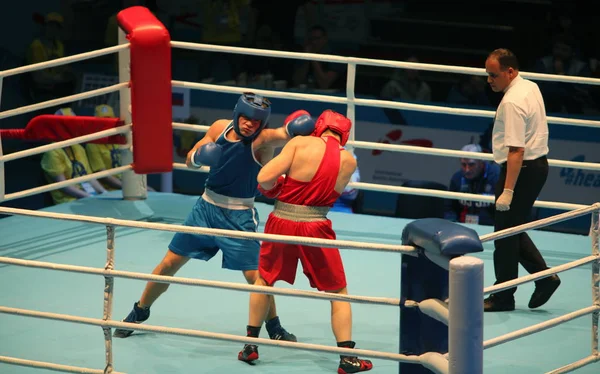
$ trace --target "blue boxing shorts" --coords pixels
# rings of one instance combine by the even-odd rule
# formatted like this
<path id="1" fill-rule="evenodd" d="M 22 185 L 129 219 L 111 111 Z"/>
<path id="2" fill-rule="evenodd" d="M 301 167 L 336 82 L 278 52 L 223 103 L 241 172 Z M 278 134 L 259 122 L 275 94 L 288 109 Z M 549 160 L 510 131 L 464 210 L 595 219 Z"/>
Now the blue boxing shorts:
<path id="1" fill-rule="evenodd" d="M 176 233 L 168 247 L 172 252 L 181 256 L 208 261 L 218 253 L 219 249 L 223 252 L 222 268 L 241 271 L 258 269 L 258 264 L 260 248 L 259 240 L 240 239 L 227 237 L 191 234 L 185 233 Z M 248 232 L 257 232 L 259 221 L 258 213 L 254 207 L 246 209 L 229 209 L 208 202 L 204 197 L 200 197 L 197 201 L 184 223 L 185 226 L 200 227 L 241 231 Z"/>

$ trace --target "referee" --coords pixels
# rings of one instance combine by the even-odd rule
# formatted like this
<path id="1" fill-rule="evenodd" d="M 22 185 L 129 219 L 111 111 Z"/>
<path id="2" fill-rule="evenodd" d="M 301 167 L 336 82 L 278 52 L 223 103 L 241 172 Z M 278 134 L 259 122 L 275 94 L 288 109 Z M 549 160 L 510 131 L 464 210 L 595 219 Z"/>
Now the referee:
<path id="1" fill-rule="evenodd" d="M 549 135 L 544 102 L 537 84 L 519 76 L 519 67 L 517 57 L 508 49 L 497 49 L 490 53 L 485 63 L 488 76 L 487 80 L 494 92 L 503 92 L 504 96 L 497 109 L 492 135 L 493 160 L 501 166 L 500 176 L 495 187 L 495 231 L 524 224 L 534 204 L 546 181 L 548 173 L 548 164 L 547 159 Z M 495 285 L 518 278 L 518 266 L 519 262 L 530 274 L 549 269 L 538 249 L 526 233 L 521 233 L 495 241 L 494 262 L 496 280 Z M 560 278 L 556 275 L 536 281 L 535 290 L 529 302 L 529 308 L 536 308 L 545 304 L 560 285 Z M 502 311 L 511 311 L 515 309 L 514 288 L 493 294 L 483 301 L 485 312 Z"/>

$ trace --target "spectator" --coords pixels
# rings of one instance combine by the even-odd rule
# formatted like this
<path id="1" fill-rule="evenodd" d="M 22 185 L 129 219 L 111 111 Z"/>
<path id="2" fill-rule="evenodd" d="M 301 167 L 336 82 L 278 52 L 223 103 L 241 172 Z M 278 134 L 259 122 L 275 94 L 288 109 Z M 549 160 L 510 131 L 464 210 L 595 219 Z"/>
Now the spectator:
<path id="1" fill-rule="evenodd" d="M 419 70 L 407 69 L 396 69 L 393 74 L 391 80 L 386 83 L 383 87 L 380 94 L 381 98 L 387 100 L 414 101 L 420 101 L 427 102 L 431 101 L 431 89 L 429 85 L 420 78 Z M 412 56 L 407 59 L 408 62 L 418 63 L 419 61 L 416 56 Z"/>
<path id="2" fill-rule="evenodd" d="M 94 173 L 122 166 L 121 160 L 121 156 L 118 144 L 100 144 L 88 143 L 85 147 L 86 152 L 92 172 Z M 99 181 L 106 190 L 115 190 L 122 189 L 121 174 L 101 178 Z M 103 118 L 111 118 L 115 117 L 114 111 L 112 107 L 108 105 L 102 104 L 95 107 L 95 116 Z"/>
<path id="3" fill-rule="evenodd" d="M 490 106 L 491 104 L 486 92 L 486 82 L 484 78 L 479 76 L 475 76 L 463 75 L 456 84 L 453 85 L 450 90 L 447 97 L 446 102 L 454 104 L 481 106 Z"/>
<path id="4" fill-rule="evenodd" d="M 280 36 L 281 44 L 281 49 L 288 51 L 293 51 L 299 49 L 296 45 L 294 34 L 298 9 L 303 8 L 307 25 L 314 24 L 311 22 L 314 17 L 311 11 L 310 0 L 289 0 L 283 1 L 261 0 L 253 0 L 251 4 L 251 20 L 248 33 L 251 39 L 251 43 L 256 40 L 258 31 L 264 26 L 268 26 L 273 33 Z"/>
<path id="5" fill-rule="evenodd" d="M 28 74 L 28 85 L 30 98 L 34 101 L 44 101 L 59 97 L 70 95 L 75 92 L 75 77 L 68 66 L 63 65 L 35 71 Z M 29 46 L 26 55 L 26 64 L 32 64 L 46 62 L 55 59 L 65 57 L 65 47 L 61 37 L 64 19 L 59 13 L 53 12 L 47 14 L 44 19 L 42 36 L 33 40 Z"/>
<path id="6" fill-rule="evenodd" d="M 206 0 L 201 2 L 202 27 L 201 42 L 207 44 L 231 46 L 239 47 L 248 43 L 242 32 L 241 21 L 242 14 L 249 12 L 249 0 L 223 0 L 219 1 L 211 0 Z M 233 53 L 201 52 L 199 64 L 200 68 L 200 79 L 205 80 L 213 77 L 219 81 L 236 80 L 242 72 L 243 56 Z"/>
<path id="7" fill-rule="evenodd" d="M 461 169 L 452 176 L 448 190 L 452 192 L 459 192 L 494 196 L 494 187 L 498 180 L 500 171 L 499 166 L 492 162 L 488 162 L 481 160 L 460 158 Z M 445 203 L 445 211 L 444 218 L 456 222 L 485 225 L 493 225 L 494 221 L 494 203 L 469 201 L 465 199 L 458 200 L 452 199 L 448 199 Z M 460 150 L 467 152 L 482 152 L 481 146 L 474 144 L 468 144 Z"/>
<path id="8" fill-rule="evenodd" d="M 270 89 L 274 80 L 282 80 L 286 81 L 286 86 L 291 80 L 291 74 L 294 65 L 290 65 L 294 60 L 269 57 L 245 56 L 245 61 L 244 65 L 248 76 L 247 84 L 251 87 L 265 88 Z M 271 50 L 282 50 L 282 45 L 279 34 L 273 31 L 268 25 L 264 24 L 257 30 L 253 46 L 253 48 Z"/>
<path id="9" fill-rule="evenodd" d="M 301 60 L 295 67 L 293 75 L 293 82 L 295 86 L 305 85 L 311 89 L 342 89 L 345 82 L 345 64 L 332 63 L 317 61 Z M 326 54 L 334 54 L 329 44 L 326 30 L 321 26 L 312 26 L 309 30 L 303 51 L 307 53 Z"/>
<path id="10" fill-rule="evenodd" d="M 63 181 L 91 174 L 92 172 L 85 150 L 79 143 L 74 145 L 60 149 L 55 149 L 47 152 L 42 156 L 41 167 L 49 184 Z M 106 192 L 106 189 L 96 180 L 94 179 L 89 181 L 76 184 L 51 191 L 51 195 L 55 204 L 69 202 L 74 200 L 99 194 Z M 73 116 L 75 115 L 71 108 L 62 108 L 54 114 L 58 115 Z"/>
<path id="11" fill-rule="evenodd" d="M 591 73 L 589 65 L 584 61 L 578 58 L 573 51 L 574 47 L 574 42 L 565 35 L 558 35 L 555 40 L 552 49 L 552 53 L 537 60 L 533 70 L 539 73 L 586 77 L 590 77 Z M 547 112 L 561 112 L 565 111 L 574 114 L 582 114 L 585 102 L 590 100 L 589 92 L 586 85 L 568 83 L 541 81 L 539 87 L 543 94 Z"/>

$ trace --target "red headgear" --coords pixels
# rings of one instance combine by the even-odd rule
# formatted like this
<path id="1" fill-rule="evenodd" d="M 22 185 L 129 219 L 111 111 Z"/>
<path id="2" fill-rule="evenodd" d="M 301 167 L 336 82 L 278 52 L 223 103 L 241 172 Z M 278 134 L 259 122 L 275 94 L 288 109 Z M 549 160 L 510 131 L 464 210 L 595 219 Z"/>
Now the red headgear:
<path id="1" fill-rule="evenodd" d="M 326 110 L 319 116 L 316 122 L 314 131 L 312 134 L 313 136 L 320 137 L 326 130 L 330 130 L 340 135 L 340 145 L 344 146 L 348 140 L 350 134 L 350 130 L 352 126 L 351 122 L 348 118 L 343 115 L 332 110 Z"/>

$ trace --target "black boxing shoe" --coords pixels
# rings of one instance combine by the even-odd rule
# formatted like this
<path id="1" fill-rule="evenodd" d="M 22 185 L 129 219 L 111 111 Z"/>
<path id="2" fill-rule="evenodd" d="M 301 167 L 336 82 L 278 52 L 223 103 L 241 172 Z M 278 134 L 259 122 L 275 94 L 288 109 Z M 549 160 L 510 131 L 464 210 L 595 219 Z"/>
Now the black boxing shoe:
<path id="1" fill-rule="evenodd" d="M 355 356 L 350 356 L 340 355 L 340 362 L 337 370 L 338 374 L 348 374 L 362 372 L 371 370 L 373 366 L 372 361 L 360 359 Z M 352 349 L 356 346 L 354 341 L 345 341 L 343 342 L 337 342 L 338 347 L 342 347 Z"/>
<path id="2" fill-rule="evenodd" d="M 123 322 L 134 323 L 138 324 L 148 319 L 150 315 L 150 307 L 145 308 L 141 308 L 138 306 L 138 302 L 135 302 L 132 310 L 126 318 L 121 321 Z M 135 331 L 131 329 L 126 329 L 120 328 L 122 329 L 115 329 L 113 336 L 120 338 L 124 338 L 129 337 Z"/>
<path id="3" fill-rule="evenodd" d="M 360 359 L 355 356 L 343 356 L 340 360 L 338 370 L 338 374 L 346 374 L 362 372 L 371 370 L 373 366 L 372 362 L 369 360 Z"/>
<path id="4" fill-rule="evenodd" d="M 246 344 L 243 349 L 243 350 L 238 353 L 238 360 L 245 362 L 249 364 L 253 364 L 253 361 L 258 360 L 259 356 L 258 349 L 257 345 L 247 344 Z"/>

